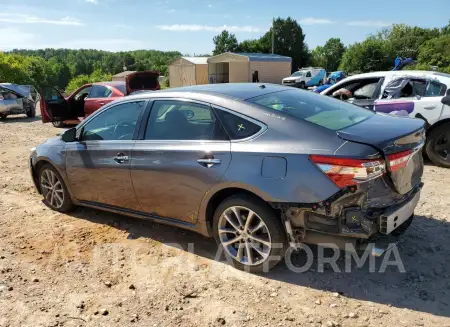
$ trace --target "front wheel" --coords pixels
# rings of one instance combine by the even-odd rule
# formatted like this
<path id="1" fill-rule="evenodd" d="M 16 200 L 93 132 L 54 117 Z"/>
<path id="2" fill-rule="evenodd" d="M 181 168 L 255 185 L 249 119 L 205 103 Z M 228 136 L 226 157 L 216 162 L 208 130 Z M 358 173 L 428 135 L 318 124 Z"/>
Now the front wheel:
<path id="1" fill-rule="evenodd" d="M 63 212 L 68 212 L 74 209 L 74 205 L 71 199 L 70 195 L 64 182 L 61 176 L 51 164 L 46 164 L 42 166 L 39 172 L 39 184 L 41 192 L 44 197 L 44 202 L 47 206 L 56 211 Z"/>
<path id="2" fill-rule="evenodd" d="M 435 164 L 442 167 L 450 168 L 450 124 L 446 123 L 438 127 L 432 131 L 427 140 L 425 148 L 425 151 L 430 160 Z"/>
<path id="3" fill-rule="evenodd" d="M 63 128 L 65 126 L 63 121 L 57 120 L 56 121 L 52 121 L 52 125 L 57 128 Z"/>
<path id="4" fill-rule="evenodd" d="M 214 236 L 219 245 L 223 248 L 226 256 L 233 263 L 234 267 L 243 270 L 253 272 L 267 272 L 281 260 L 285 254 L 287 241 L 285 232 L 280 220 L 274 210 L 263 201 L 244 195 L 237 195 L 225 199 L 217 208 L 214 216 L 213 225 Z"/>
<path id="5" fill-rule="evenodd" d="M 0 120 L 6 120 L 7 116 L 7 115 L 0 114 Z"/>
<path id="6" fill-rule="evenodd" d="M 306 89 L 306 86 L 304 82 L 301 82 L 299 86 L 300 89 Z"/>
<path id="7" fill-rule="evenodd" d="M 29 109 L 26 113 L 27 117 L 30 118 L 34 118 L 36 115 L 35 106 L 32 104 L 31 103 Z"/>

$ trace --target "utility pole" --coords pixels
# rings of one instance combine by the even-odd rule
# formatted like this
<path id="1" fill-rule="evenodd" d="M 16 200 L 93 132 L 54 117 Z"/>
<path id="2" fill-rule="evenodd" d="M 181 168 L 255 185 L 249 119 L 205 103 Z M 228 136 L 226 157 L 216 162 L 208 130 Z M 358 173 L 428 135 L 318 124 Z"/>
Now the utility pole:
<path id="1" fill-rule="evenodd" d="M 273 17 L 272 26 L 272 54 L 274 54 L 274 49 L 275 35 L 274 22 L 275 22 Z"/>

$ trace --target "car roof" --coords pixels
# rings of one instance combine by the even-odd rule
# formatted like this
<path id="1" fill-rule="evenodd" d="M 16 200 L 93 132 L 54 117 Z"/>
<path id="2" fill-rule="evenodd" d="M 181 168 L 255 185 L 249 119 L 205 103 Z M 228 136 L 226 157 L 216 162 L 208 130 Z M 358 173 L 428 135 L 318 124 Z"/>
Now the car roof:
<path id="1" fill-rule="evenodd" d="M 348 80 L 356 78 L 370 78 L 381 77 L 401 75 L 402 76 L 422 76 L 435 77 L 440 76 L 450 78 L 450 74 L 446 74 L 434 71 L 409 70 L 399 70 L 397 71 L 382 71 L 374 72 L 359 74 L 348 76 Z"/>
<path id="2" fill-rule="evenodd" d="M 291 88 L 275 84 L 265 83 L 221 83 L 219 84 L 211 84 L 191 86 L 161 90 L 156 92 L 159 94 L 164 93 L 181 93 L 185 92 L 190 93 L 198 93 L 209 94 L 242 100 L 246 100 L 252 98 L 262 95 L 282 91 L 288 90 Z M 150 91 L 150 94 L 154 94 L 155 92 Z"/>
<path id="3" fill-rule="evenodd" d="M 105 82 L 96 82 L 91 84 L 96 85 L 102 85 L 114 87 L 119 86 L 125 85 L 125 81 L 107 81 Z"/>

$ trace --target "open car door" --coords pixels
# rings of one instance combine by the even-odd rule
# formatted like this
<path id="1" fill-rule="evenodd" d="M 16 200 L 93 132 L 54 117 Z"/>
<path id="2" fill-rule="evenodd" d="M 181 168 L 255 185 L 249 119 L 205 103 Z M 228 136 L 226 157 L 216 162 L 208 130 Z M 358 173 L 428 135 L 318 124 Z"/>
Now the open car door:
<path id="1" fill-rule="evenodd" d="M 41 115 L 43 123 L 52 122 L 58 122 L 66 120 L 71 119 L 70 114 L 68 101 L 64 97 L 56 88 L 52 87 L 41 87 L 40 103 Z"/>
<path id="2" fill-rule="evenodd" d="M 136 72 L 131 74 L 127 76 L 125 82 L 126 82 L 126 86 L 127 96 L 134 92 L 146 90 L 152 90 L 152 91 L 160 89 L 159 78 L 160 73 L 157 71 L 143 71 L 141 72 Z"/>

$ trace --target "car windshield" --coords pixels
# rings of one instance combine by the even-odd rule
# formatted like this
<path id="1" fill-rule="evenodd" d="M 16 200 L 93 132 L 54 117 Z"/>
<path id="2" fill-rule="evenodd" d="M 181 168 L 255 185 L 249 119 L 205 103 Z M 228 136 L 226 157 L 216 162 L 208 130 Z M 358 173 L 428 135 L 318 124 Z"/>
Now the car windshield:
<path id="1" fill-rule="evenodd" d="M 331 130 L 340 130 L 356 124 L 369 118 L 376 113 L 339 100 L 319 95 L 311 92 L 307 92 L 299 90 L 290 90 L 267 94 L 249 99 L 248 101 L 272 110 L 282 112 L 292 116 L 315 124 Z"/>
<path id="2" fill-rule="evenodd" d="M 297 77 L 304 76 L 305 74 L 305 72 L 303 71 L 296 71 L 298 72 L 294 72 L 291 76 L 293 77 Z"/>

